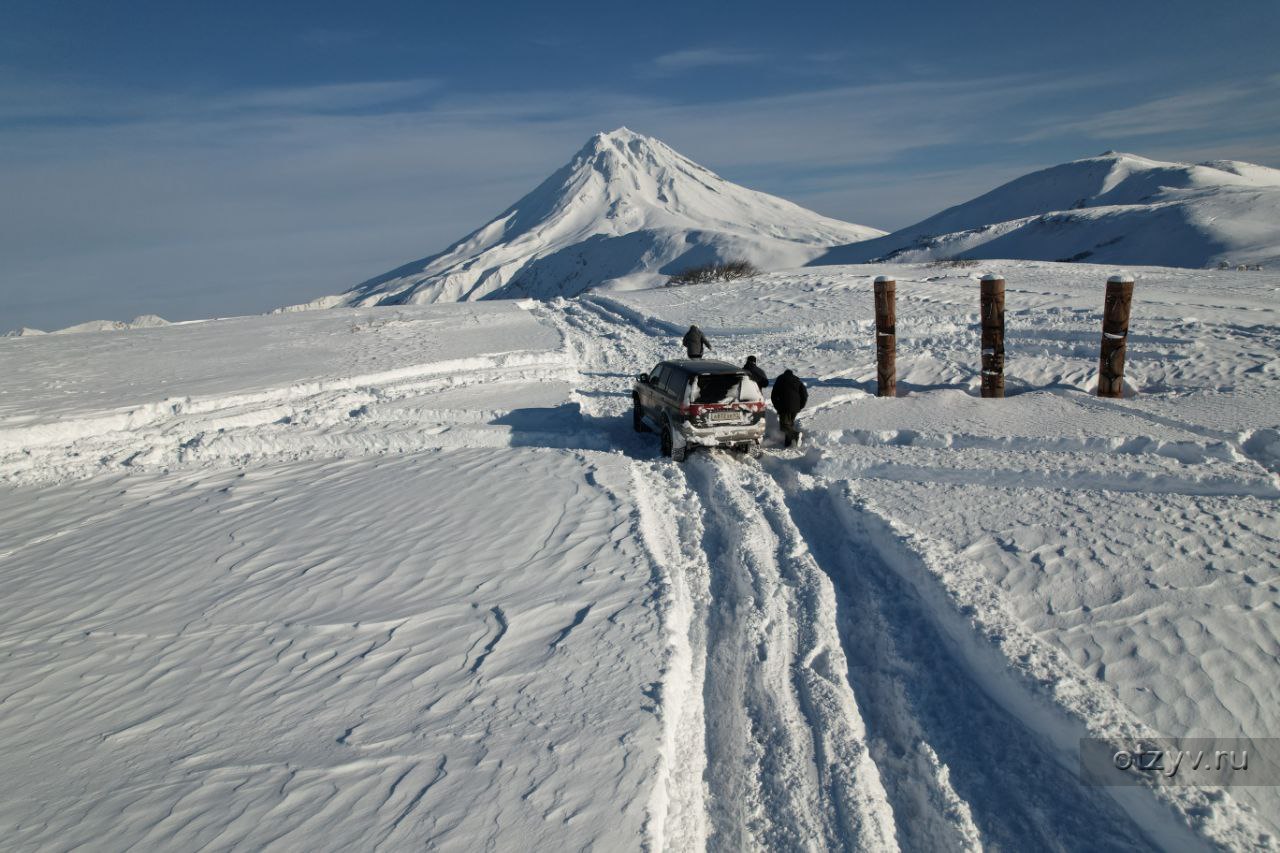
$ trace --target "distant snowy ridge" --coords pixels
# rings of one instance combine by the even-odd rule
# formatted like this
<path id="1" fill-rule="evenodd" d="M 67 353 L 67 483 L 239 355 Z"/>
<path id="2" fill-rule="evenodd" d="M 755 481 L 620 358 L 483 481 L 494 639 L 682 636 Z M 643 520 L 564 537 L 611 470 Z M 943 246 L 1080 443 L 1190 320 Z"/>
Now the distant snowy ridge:
<path id="1" fill-rule="evenodd" d="M 1280 170 L 1225 159 L 1193 165 L 1163 162 L 1123 153 L 1107 152 L 1102 155 L 1062 164 L 1020 177 L 985 194 L 886 236 L 835 248 L 816 260 L 815 264 L 863 263 L 886 260 L 912 262 L 939 259 L 1015 259 L 1181 267 L 1280 263 Z"/>
<path id="2" fill-rule="evenodd" d="M 574 295 L 602 285 L 624 289 L 652 286 L 692 266 L 743 258 L 765 271 L 802 266 L 829 247 L 880 236 L 883 231 L 822 216 L 779 198 L 735 185 L 685 157 L 658 140 L 621 128 L 592 137 L 568 164 L 499 216 L 442 252 L 405 265 L 336 296 L 323 297 L 301 308 L 411 304 L 511 297 L 551 298 Z"/>
<path id="3" fill-rule="evenodd" d="M 50 332 L 26 327 L 6 333 L 5 337 L 24 337 L 48 334 L 72 334 L 90 332 L 117 331 L 170 325 L 169 321 L 153 314 L 144 314 L 129 322 L 105 320 L 89 321 Z"/>

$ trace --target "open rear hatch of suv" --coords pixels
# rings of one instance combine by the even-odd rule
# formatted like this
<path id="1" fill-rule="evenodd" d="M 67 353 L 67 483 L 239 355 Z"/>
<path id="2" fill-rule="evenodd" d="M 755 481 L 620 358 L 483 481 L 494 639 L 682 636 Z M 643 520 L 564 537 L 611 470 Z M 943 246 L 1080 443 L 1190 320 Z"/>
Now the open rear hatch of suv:
<path id="1" fill-rule="evenodd" d="M 754 415 L 762 413 L 765 405 L 758 386 L 746 374 L 726 373 L 698 374 L 686 394 L 686 400 L 681 407 L 681 412 L 699 426 L 742 425 L 751 423 Z"/>

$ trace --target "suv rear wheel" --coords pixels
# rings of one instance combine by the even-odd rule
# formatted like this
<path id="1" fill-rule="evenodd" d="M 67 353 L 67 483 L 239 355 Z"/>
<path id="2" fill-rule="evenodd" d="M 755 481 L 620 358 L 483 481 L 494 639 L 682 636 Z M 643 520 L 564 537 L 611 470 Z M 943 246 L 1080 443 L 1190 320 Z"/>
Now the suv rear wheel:
<path id="1" fill-rule="evenodd" d="M 661 452 L 662 456 L 671 458 L 675 461 L 682 462 L 685 460 L 687 453 L 687 447 L 683 446 L 677 449 L 674 445 L 673 433 L 670 424 L 667 423 L 663 425 L 661 433 Z"/>

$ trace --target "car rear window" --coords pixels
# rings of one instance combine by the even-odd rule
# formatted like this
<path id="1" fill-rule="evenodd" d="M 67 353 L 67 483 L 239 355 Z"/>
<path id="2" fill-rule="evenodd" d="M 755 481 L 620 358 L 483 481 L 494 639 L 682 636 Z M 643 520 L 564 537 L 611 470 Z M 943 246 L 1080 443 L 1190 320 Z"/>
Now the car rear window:
<path id="1" fill-rule="evenodd" d="M 741 393 L 743 374 L 704 374 L 697 377 L 697 388 L 695 399 L 691 402 L 709 404 L 735 402 L 741 400 Z"/>

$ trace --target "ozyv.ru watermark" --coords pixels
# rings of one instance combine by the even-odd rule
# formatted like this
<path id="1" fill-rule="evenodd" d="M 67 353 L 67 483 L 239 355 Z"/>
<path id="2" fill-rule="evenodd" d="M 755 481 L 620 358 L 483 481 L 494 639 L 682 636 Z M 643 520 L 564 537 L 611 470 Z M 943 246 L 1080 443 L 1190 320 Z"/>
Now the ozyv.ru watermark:
<path id="1" fill-rule="evenodd" d="M 1270 786 L 1280 785 L 1280 739 L 1210 738 L 1159 738 L 1132 740 L 1086 738 L 1080 740 L 1080 759 L 1081 779 L 1088 784 L 1105 786 L 1122 785 Z"/>

